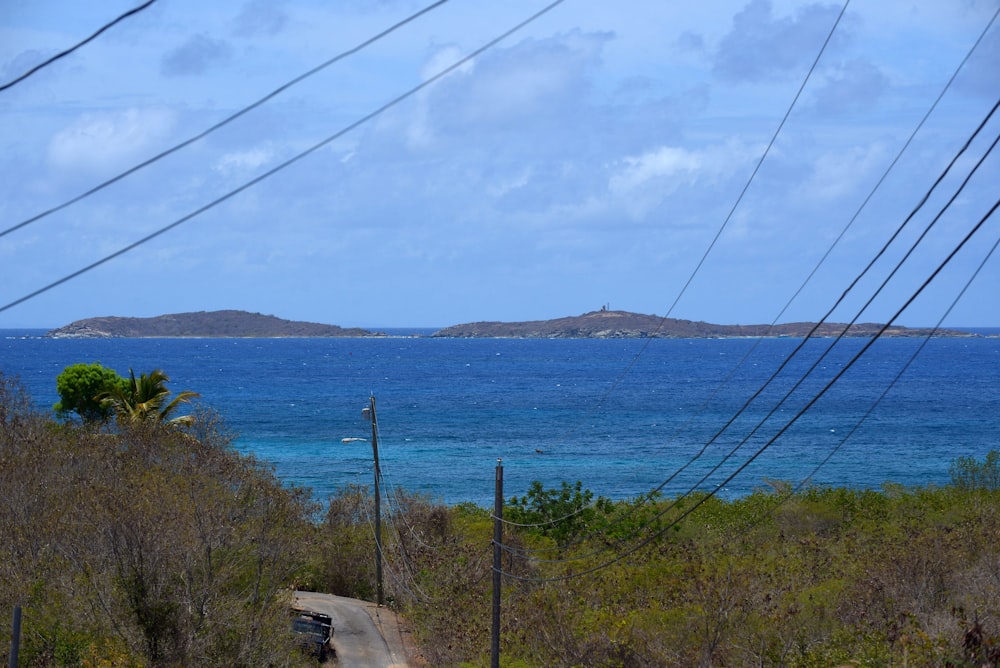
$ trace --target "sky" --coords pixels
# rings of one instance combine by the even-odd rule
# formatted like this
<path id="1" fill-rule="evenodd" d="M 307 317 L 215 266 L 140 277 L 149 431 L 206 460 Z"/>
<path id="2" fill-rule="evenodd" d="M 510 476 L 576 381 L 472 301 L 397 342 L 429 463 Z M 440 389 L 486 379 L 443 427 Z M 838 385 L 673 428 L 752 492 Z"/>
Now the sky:
<path id="1" fill-rule="evenodd" d="M 351 327 L 441 327 L 468 322 L 542 320 L 608 308 L 725 324 L 816 321 L 888 322 L 911 326 L 1000 326 L 1000 256 L 984 261 L 1000 234 L 1000 213 L 990 217 L 912 302 L 906 304 L 995 203 L 1000 189 L 1000 159 L 989 154 L 939 220 L 934 220 L 1000 132 L 1000 120 L 991 120 L 922 207 L 917 207 L 1000 97 L 1000 26 L 994 24 L 960 71 L 959 66 L 1000 8 L 999 0 L 856 0 L 844 5 L 776 0 L 688 2 L 566 0 L 513 34 L 366 121 L 358 123 L 547 6 L 549 0 L 452 0 L 325 68 L 208 136 L 58 212 L 0 236 L 0 328 L 57 327 L 82 318 L 236 309 Z M 161 0 L 0 94 L 0 232 L 64 202 L 197 134 L 432 3 L 405 0 Z M 0 0 L 0 85 L 9 81 L 135 6 L 140 0 Z M 11 304 L 194 213 L 315 146 L 308 155 L 135 248 L 17 305 Z M 903 148 L 957 70 L 954 81 L 903 152 Z"/>

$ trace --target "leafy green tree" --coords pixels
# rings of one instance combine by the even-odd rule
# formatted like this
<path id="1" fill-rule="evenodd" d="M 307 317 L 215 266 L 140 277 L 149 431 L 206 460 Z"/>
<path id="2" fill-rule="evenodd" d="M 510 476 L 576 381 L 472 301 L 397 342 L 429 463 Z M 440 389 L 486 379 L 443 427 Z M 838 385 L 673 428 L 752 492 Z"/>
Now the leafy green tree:
<path id="1" fill-rule="evenodd" d="M 115 387 L 101 395 L 101 403 L 115 414 L 119 422 L 133 424 L 143 423 L 151 421 L 175 425 L 191 425 L 193 416 L 171 417 L 179 406 L 201 395 L 191 391 L 182 391 L 171 399 L 171 391 L 165 387 L 170 378 L 161 370 L 156 369 L 148 374 L 141 374 L 138 379 L 130 368 L 130 375 L 121 386 Z"/>
<path id="2" fill-rule="evenodd" d="M 597 517 L 607 511 L 610 505 L 608 500 L 602 497 L 592 505 L 593 495 L 591 491 L 582 488 L 582 481 L 577 481 L 574 486 L 563 480 L 561 489 L 545 489 L 540 481 L 533 481 L 525 497 L 512 497 L 505 512 L 505 518 L 514 523 L 528 526 L 537 530 L 543 535 L 549 536 L 559 542 L 577 537 L 590 528 Z"/>
<path id="3" fill-rule="evenodd" d="M 96 363 L 87 364 L 81 363 L 68 366 L 58 375 L 56 383 L 60 400 L 52 407 L 58 414 L 64 417 L 76 412 L 85 422 L 104 422 L 112 415 L 112 408 L 104 403 L 100 398 L 106 394 L 124 390 L 127 381 L 113 370 Z"/>

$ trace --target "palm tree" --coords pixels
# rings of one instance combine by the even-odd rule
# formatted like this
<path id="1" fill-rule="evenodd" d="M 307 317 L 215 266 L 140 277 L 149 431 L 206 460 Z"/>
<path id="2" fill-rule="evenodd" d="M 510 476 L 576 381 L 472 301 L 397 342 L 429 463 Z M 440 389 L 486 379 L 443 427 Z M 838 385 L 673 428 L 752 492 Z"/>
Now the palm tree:
<path id="1" fill-rule="evenodd" d="M 138 380 L 130 368 L 130 377 L 123 387 L 102 394 L 102 404 L 109 406 L 114 412 L 119 422 L 135 423 L 144 423 L 150 421 L 166 424 L 185 426 L 192 424 L 194 420 L 193 416 L 170 417 L 180 405 L 201 395 L 191 391 L 182 391 L 169 401 L 171 392 L 165 387 L 170 378 L 161 370 L 156 369 L 148 374 L 141 374 Z"/>

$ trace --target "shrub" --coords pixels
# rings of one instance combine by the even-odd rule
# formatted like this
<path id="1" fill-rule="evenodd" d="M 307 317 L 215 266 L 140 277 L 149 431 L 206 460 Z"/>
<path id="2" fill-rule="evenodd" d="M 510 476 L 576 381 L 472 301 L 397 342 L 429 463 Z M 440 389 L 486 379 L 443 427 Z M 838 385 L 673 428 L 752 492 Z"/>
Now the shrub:
<path id="1" fill-rule="evenodd" d="M 993 491 L 1000 490 L 1000 451 L 992 449 L 981 463 L 972 457 L 965 456 L 955 459 L 950 466 L 951 485 L 964 490 L 972 490 L 976 489 Z"/>

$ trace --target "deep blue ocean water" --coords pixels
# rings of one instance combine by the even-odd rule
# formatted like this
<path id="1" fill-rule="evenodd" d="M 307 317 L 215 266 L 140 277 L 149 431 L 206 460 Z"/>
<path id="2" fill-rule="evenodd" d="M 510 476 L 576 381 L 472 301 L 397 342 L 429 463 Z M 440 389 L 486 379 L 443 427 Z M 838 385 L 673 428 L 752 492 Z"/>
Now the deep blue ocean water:
<path id="1" fill-rule="evenodd" d="M 940 338 L 930 340 L 898 382 L 878 401 L 923 341 L 910 339 L 880 339 L 851 368 L 843 369 L 867 341 L 808 340 L 799 354 L 789 357 L 802 340 L 533 340 L 398 338 L 334 339 L 46 339 L 33 332 L 0 330 L 0 372 L 19 377 L 39 407 L 47 410 L 58 400 L 54 381 L 65 365 L 96 361 L 124 375 L 161 368 L 171 377 L 170 388 L 200 392 L 202 404 L 217 411 L 236 434 L 235 447 L 272 464 L 286 482 L 311 487 L 320 500 L 347 484 L 372 484 L 372 452 L 368 441 L 342 443 L 343 438 L 371 436 L 361 410 L 376 396 L 381 464 L 385 483 L 451 503 L 492 504 L 496 459 L 503 458 L 506 497 L 523 494 L 534 479 L 550 487 L 579 480 L 596 494 L 616 498 L 633 497 L 664 483 L 668 495 L 697 486 L 730 497 L 745 494 L 773 479 L 798 483 L 829 457 L 811 479 L 818 484 L 876 488 L 887 482 L 914 485 L 947 483 L 949 463 L 958 456 L 982 457 L 1000 444 L 1000 338 Z M 839 372 L 843 374 L 819 400 L 815 395 Z M 769 385 L 764 383 L 787 358 L 786 369 Z M 729 480 L 759 449 L 762 454 Z M 790 422 L 808 404 L 802 418 Z"/>

